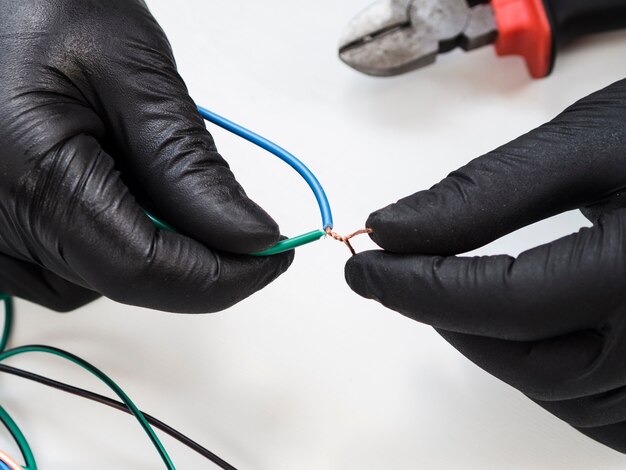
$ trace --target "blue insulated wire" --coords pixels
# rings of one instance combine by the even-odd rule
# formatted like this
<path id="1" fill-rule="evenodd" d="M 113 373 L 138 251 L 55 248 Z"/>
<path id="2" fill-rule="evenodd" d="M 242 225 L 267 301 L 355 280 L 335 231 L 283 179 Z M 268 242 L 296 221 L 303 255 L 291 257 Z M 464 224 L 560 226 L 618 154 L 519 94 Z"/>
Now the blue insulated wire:
<path id="1" fill-rule="evenodd" d="M 10 467 L 8 467 L 6 463 L 4 463 L 1 459 L 0 461 L 0 470 L 11 470 Z"/>
<path id="2" fill-rule="evenodd" d="M 329 202 L 324 190 L 316 177 L 303 162 L 286 150 L 265 138 L 221 116 L 198 105 L 198 109 L 202 117 L 208 121 L 262 148 L 278 157 L 298 172 L 309 185 L 315 196 L 320 209 L 324 230 L 328 228 L 333 229 L 333 220 Z"/>

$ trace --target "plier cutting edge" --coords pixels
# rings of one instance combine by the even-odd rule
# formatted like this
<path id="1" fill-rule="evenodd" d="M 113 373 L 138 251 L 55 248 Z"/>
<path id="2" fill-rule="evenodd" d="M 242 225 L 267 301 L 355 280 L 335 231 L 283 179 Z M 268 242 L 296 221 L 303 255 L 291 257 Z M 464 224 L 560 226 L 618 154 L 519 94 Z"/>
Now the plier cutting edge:
<path id="1" fill-rule="evenodd" d="M 533 78 L 541 78 L 550 74 L 553 68 L 558 46 L 584 35 L 626 27 L 626 0 L 474 0 L 377 0 L 358 15 L 350 22 L 340 44 L 339 53 L 341 59 L 355 69 L 369 75 L 380 76 L 398 75 L 433 63 L 439 53 L 444 53 L 459 47 L 467 51 L 493 43 L 498 55 L 521 55 L 524 59 Z"/>

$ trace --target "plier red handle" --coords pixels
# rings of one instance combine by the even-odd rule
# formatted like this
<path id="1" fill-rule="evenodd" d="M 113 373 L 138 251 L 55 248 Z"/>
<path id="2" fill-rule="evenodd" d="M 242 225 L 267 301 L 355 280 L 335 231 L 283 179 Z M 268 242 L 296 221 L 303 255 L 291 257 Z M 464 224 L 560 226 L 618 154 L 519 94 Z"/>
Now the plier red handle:
<path id="1" fill-rule="evenodd" d="M 626 0 L 492 0 L 488 2 L 480 0 L 378 0 L 352 20 L 341 42 L 339 51 L 341 59 L 354 68 L 370 75 L 386 76 L 400 74 L 434 62 L 437 54 L 449 51 L 457 47 L 469 50 L 493 43 L 498 55 L 519 55 L 524 58 L 533 77 L 541 78 L 550 74 L 553 68 L 558 46 L 584 35 L 626 27 Z"/>

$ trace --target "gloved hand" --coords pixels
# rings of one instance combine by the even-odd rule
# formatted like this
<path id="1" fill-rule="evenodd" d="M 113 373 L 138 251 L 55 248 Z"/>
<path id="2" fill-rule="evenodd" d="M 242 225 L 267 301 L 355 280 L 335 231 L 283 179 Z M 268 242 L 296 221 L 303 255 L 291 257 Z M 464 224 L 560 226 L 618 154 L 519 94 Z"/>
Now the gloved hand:
<path id="1" fill-rule="evenodd" d="M 171 49 L 163 32 L 142 0 L 0 0 L 0 187 L 0 290 L 61 311 L 76 308 L 101 294 L 123 303 L 176 312 L 210 312 L 224 309 L 258 291 L 286 270 L 292 260 L 292 254 L 258 258 L 240 255 L 271 247 L 280 237 L 278 225 L 246 195 L 219 154 L 176 69 Z M 177 228 L 181 234 L 158 231 L 142 211 L 142 207 Z"/>
<path id="2" fill-rule="evenodd" d="M 356 292 L 416 320 L 434 326 L 445 339 L 477 365 L 516 388 L 550 412 L 591 437 L 626 453 L 626 193 L 626 79 L 575 103 L 554 120 L 457 170 L 428 191 L 419 192 L 372 214 L 366 224 L 373 229 L 372 239 L 386 251 L 370 251 L 351 258 L 346 267 L 347 282 Z M 470 251 L 528 224 L 577 207 L 594 223 L 593 227 L 525 252 L 518 256 L 458 257 L 452 255 Z"/>

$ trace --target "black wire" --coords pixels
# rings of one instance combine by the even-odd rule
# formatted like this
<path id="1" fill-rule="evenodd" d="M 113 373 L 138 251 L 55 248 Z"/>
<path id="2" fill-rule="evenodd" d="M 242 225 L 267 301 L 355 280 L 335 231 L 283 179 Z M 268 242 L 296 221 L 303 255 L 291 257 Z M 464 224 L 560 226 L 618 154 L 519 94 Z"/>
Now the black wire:
<path id="1" fill-rule="evenodd" d="M 123 403 L 98 394 L 39 375 L 31 372 L 0 364 L 0 371 L 29 380 L 78 396 L 97 402 L 126 413 L 131 414 L 130 410 Z M 148 422 L 153 426 L 159 429 L 225 470 L 237 470 L 237 469 L 210 451 L 170 426 L 156 418 L 142 411 L 142 413 Z"/>

